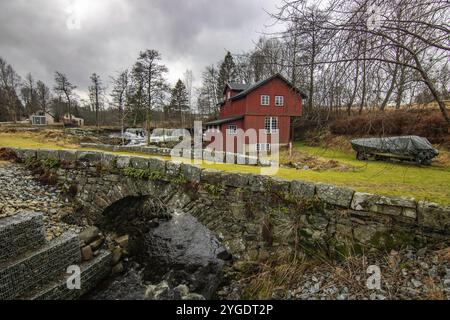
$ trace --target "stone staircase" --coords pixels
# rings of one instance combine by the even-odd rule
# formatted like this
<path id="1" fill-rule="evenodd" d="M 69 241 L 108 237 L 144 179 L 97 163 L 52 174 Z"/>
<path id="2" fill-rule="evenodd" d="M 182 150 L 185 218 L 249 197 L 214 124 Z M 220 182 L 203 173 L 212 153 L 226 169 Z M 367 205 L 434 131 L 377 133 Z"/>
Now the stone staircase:
<path id="1" fill-rule="evenodd" d="M 107 251 L 102 251 L 93 259 L 87 262 L 82 262 L 79 236 L 73 233 L 66 233 L 50 242 L 46 242 L 42 213 L 22 212 L 14 216 L 0 220 L 0 300 L 27 299 L 45 300 L 74 299 L 79 298 L 90 290 L 100 281 L 109 275 L 111 271 L 111 253 Z M 81 289 L 68 289 L 67 280 L 72 274 L 67 274 L 67 267 L 74 265 L 80 266 L 81 273 L 80 277 L 81 283 Z"/>

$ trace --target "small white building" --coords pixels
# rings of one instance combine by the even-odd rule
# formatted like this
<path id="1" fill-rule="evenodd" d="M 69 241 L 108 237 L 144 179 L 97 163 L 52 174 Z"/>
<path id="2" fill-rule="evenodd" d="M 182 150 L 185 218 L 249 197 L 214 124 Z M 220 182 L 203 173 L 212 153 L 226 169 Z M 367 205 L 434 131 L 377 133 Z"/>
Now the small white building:
<path id="1" fill-rule="evenodd" d="M 40 126 L 51 125 L 55 123 L 55 117 L 49 113 L 47 112 L 39 111 L 32 115 L 31 115 L 29 120 L 32 126 Z"/>
<path id="2" fill-rule="evenodd" d="M 63 118 L 63 121 L 65 125 L 74 125 L 80 127 L 84 126 L 84 120 L 85 119 L 76 117 L 73 115 L 65 114 Z"/>

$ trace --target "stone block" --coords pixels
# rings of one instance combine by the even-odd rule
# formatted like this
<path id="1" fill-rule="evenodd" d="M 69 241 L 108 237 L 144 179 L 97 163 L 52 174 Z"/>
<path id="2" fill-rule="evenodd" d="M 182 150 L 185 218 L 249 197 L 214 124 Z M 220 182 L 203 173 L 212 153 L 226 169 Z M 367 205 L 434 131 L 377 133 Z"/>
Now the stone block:
<path id="1" fill-rule="evenodd" d="M 205 169 L 207 170 L 203 170 L 201 176 L 201 182 L 209 184 L 214 185 L 222 184 L 222 172 L 218 170 L 210 169 Z"/>
<path id="2" fill-rule="evenodd" d="M 355 192 L 351 205 L 351 209 L 358 211 L 367 211 L 384 214 L 396 216 L 400 216 L 402 215 L 407 218 L 416 219 L 416 208 L 417 204 L 415 200 L 411 199 L 394 197 L 388 197 L 376 195 L 365 193 Z"/>
<path id="3" fill-rule="evenodd" d="M 249 182 L 249 175 L 241 173 L 229 172 L 223 172 L 221 176 L 222 176 L 222 184 L 227 185 L 225 186 L 230 186 L 234 187 L 239 188 L 247 187 Z"/>
<path id="4" fill-rule="evenodd" d="M 173 162 L 170 161 L 166 162 L 166 175 L 170 177 L 178 177 L 180 174 L 180 164 Z"/>
<path id="5" fill-rule="evenodd" d="M 165 169 L 166 167 L 165 162 L 166 161 L 155 158 L 149 158 L 148 160 L 149 168 L 150 170 L 159 172 L 160 173 L 163 175 L 165 174 Z"/>
<path id="6" fill-rule="evenodd" d="M 16 149 L 15 151 L 18 158 L 22 160 L 24 160 L 28 158 L 36 158 L 36 150 L 30 149 Z"/>
<path id="7" fill-rule="evenodd" d="M 62 161 L 66 161 L 75 162 L 77 159 L 77 151 L 75 150 L 60 150 L 58 151 L 59 155 L 59 159 Z"/>
<path id="8" fill-rule="evenodd" d="M 290 181 L 280 178 L 276 177 L 272 177 L 270 180 L 269 184 L 271 188 L 271 190 L 275 192 L 288 193 L 290 190 Z"/>
<path id="9" fill-rule="evenodd" d="M 254 174 L 250 175 L 249 180 L 250 190 L 258 192 L 269 191 L 268 188 L 270 184 L 271 177 L 262 175 L 261 175 Z"/>
<path id="10" fill-rule="evenodd" d="M 127 156 L 117 156 L 116 163 L 117 168 L 120 169 L 124 169 L 130 166 L 130 163 L 131 157 Z"/>
<path id="11" fill-rule="evenodd" d="M 353 197 L 354 191 L 348 188 L 325 184 L 317 184 L 316 187 L 316 192 L 319 198 L 323 201 L 329 204 L 338 206 L 346 208 L 349 208 Z"/>
<path id="12" fill-rule="evenodd" d="M 195 182 L 200 182 L 201 177 L 202 173 L 202 169 L 196 166 L 187 164 L 181 164 L 181 172 L 184 177 L 190 181 Z"/>
<path id="13" fill-rule="evenodd" d="M 48 159 L 53 160 L 59 160 L 59 152 L 56 150 L 50 150 L 42 149 L 38 149 L 37 152 L 37 159 L 40 160 L 44 160 Z"/>
<path id="14" fill-rule="evenodd" d="M 296 180 L 290 182 L 290 191 L 293 196 L 297 198 L 304 199 L 309 199 L 314 197 L 315 195 L 315 191 L 316 187 L 315 184 L 307 182 Z"/>
<path id="15" fill-rule="evenodd" d="M 102 154 L 101 152 L 87 151 L 77 151 L 77 161 L 81 162 L 88 163 L 93 166 L 97 164 L 101 163 L 102 159 Z"/>
<path id="16" fill-rule="evenodd" d="M 133 168 L 137 169 L 141 169 L 145 170 L 149 168 L 149 160 L 148 158 L 140 157 L 131 157 L 130 160 L 130 166 Z"/>
<path id="17" fill-rule="evenodd" d="M 101 164 L 103 169 L 114 169 L 116 166 L 117 156 L 113 154 L 108 153 L 104 153 L 102 156 Z"/>
<path id="18" fill-rule="evenodd" d="M 450 234 L 450 206 L 442 206 L 435 203 L 420 201 L 418 205 L 418 219 L 419 225 L 428 228 L 440 231 L 444 231 L 446 234 Z"/>

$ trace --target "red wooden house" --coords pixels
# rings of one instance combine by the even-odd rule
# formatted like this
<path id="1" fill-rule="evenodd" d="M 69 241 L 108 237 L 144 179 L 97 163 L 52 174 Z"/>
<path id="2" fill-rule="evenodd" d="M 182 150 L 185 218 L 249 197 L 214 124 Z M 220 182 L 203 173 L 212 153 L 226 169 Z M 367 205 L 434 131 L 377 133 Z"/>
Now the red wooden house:
<path id="1" fill-rule="evenodd" d="M 251 151 L 249 152 L 262 151 L 270 151 L 272 142 L 271 136 L 278 134 L 280 145 L 285 145 L 292 141 L 291 126 L 293 117 L 300 117 L 302 114 L 302 99 L 307 99 L 306 95 L 292 85 L 289 81 L 279 74 L 276 74 L 271 77 L 252 85 L 233 83 L 228 83 L 224 91 L 224 99 L 220 104 L 220 119 L 206 124 L 207 129 L 217 129 L 221 131 L 224 139 L 224 151 L 226 146 L 226 140 L 236 136 L 240 128 L 245 132 L 249 129 L 255 129 L 257 133 L 257 141 L 251 141 L 246 135 L 242 144 L 242 141 L 235 143 L 234 152 Z"/>

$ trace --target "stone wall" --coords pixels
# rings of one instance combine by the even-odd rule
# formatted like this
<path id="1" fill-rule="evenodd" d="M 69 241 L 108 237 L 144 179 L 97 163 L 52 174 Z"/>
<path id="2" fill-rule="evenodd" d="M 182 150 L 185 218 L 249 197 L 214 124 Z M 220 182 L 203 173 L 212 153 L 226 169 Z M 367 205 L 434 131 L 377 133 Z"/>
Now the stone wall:
<path id="1" fill-rule="evenodd" d="M 302 181 L 290 181 L 259 175 L 206 170 L 187 164 L 180 164 L 149 158 L 122 156 L 99 152 L 77 151 L 28 150 L 14 149 L 19 158 L 55 159 L 60 162 L 59 167 L 52 169 L 57 173 L 60 184 L 66 188 L 74 185 L 78 191 L 74 198 L 84 210 L 85 215 L 94 224 L 108 207 L 127 197 L 151 196 L 160 199 L 170 207 L 186 211 L 194 216 L 215 234 L 233 256 L 239 259 L 255 259 L 273 250 L 319 250 L 334 254 L 381 249 L 388 250 L 406 245 L 419 245 L 450 240 L 450 207 L 403 198 L 388 197 L 356 192 L 348 188 Z"/>
<path id="2" fill-rule="evenodd" d="M 81 147 L 92 148 L 106 151 L 119 152 L 136 152 L 154 155 L 181 157 L 191 159 L 205 160 L 217 163 L 230 163 L 248 165 L 271 166 L 272 162 L 268 160 L 253 156 L 242 154 L 219 152 L 212 150 L 203 150 L 197 153 L 192 149 L 180 149 L 176 150 L 168 148 L 162 148 L 154 146 L 119 146 L 102 144 L 86 143 L 81 143 Z"/>

